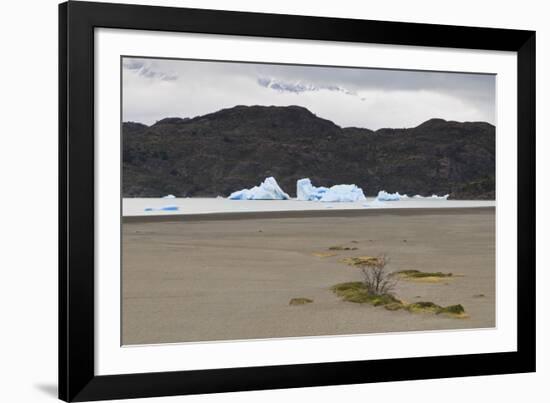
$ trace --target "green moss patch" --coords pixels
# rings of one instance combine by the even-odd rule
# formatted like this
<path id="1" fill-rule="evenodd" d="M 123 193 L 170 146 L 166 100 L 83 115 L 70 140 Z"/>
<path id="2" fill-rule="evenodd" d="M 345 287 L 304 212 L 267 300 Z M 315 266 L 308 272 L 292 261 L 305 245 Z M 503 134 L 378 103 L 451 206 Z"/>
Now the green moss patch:
<path id="1" fill-rule="evenodd" d="M 383 262 L 383 258 L 379 257 L 367 256 L 361 256 L 359 257 L 351 257 L 342 259 L 341 262 L 355 267 L 367 267 L 371 266 L 372 267 L 380 265 Z"/>
<path id="2" fill-rule="evenodd" d="M 314 300 L 307 298 L 293 298 L 289 301 L 289 305 L 294 306 L 299 305 L 303 305 L 311 303 L 315 302 L 314 301 Z"/>
<path id="3" fill-rule="evenodd" d="M 433 272 L 424 272 L 417 270 L 404 270 L 393 273 L 403 279 L 407 280 L 424 282 L 435 283 L 443 282 L 449 278 L 454 276 L 453 273 Z"/>
<path id="4" fill-rule="evenodd" d="M 418 302 L 407 305 L 406 309 L 410 312 L 424 312 L 439 313 L 442 308 L 442 307 L 432 302 L 427 302 L 421 301 L 419 302 Z"/>
<path id="5" fill-rule="evenodd" d="M 316 257 L 323 258 L 337 256 L 337 253 L 320 251 L 315 251 L 317 252 L 312 252 L 312 255 Z"/>
<path id="6" fill-rule="evenodd" d="M 349 282 L 335 285 L 331 288 L 334 293 L 345 301 L 357 303 L 368 303 L 375 306 L 387 306 L 391 304 L 402 304 L 402 302 L 390 294 L 378 295 L 373 295 L 368 292 L 365 286 L 362 282 Z"/>
<path id="7" fill-rule="evenodd" d="M 462 318 L 467 317 L 464 308 L 461 304 L 446 306 L 448 307 L 443 307 L 432 302 L 426 301 L 421 301 L 423 302 L 418 302 L 407 305 L 405 309 L 413 313 L 426 313 L 443 314 L 454 317 Z"/>
<path id="8" fill-rule="evenodd" d="M 361 303 L 365 303 L 370 301 L 370 297 L 362 282 L 349 282 L 335 285 L 331 288 L 333 292 L 344 300 L 350 302 Z"/>
<path id="9" fill-rule="evenodd" d="M 378 295 L 369 294 L 363 282 L 348 282 L 334 285 L 331 289 L 337 296 L 348 302 L 359 303 L 367 303 L 374 306 L 383 306 L 386 310 L 395 311 L 402 309 L 412 313 L 425 313 L 442 314 L 457 318 L 464 318 L 468 317 L 462 305 L 458 304 L 444 307 L 428 301 L 421 301 L 409 304 L 402 301 L 390 294 Z"/>
<path id="10" fill-rule="evenodd" d="M 356 250 L 359 248 L 355 247 L 337 246 L 331 246 L 327 249 L 334 251 L 349 251 Z"/>
<path id="11" fill-rule="evenodd" d="M 396 273 L 403 276 L 414 278 L 435 277 L 441 277 L 439 278 L 448 277 L 452 277 L 453 275 L 452 273 L 432 272 L 422 272 L 418 270 L 404 270 L 396 272 Z"/>
<path id="12" fill-rule="evenodd" d="M 463 306 L 460 304 L 455 304 L 457 305 L 452 305 L 442 308 L 441 312 L 439 313 L 445 313 L 459 315 L 465 314 L 465 310 Z"/>

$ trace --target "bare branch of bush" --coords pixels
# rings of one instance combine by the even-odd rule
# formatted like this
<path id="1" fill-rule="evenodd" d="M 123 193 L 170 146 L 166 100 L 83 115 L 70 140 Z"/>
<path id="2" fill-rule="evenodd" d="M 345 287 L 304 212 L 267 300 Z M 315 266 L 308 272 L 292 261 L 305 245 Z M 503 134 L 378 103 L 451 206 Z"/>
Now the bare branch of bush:
<path id="1" fill-rule="evenodd" d="M 382 255 L 373 260 L 360 265 L 361 270 L 364 276 L 363 282 L 369 294 L 380 296 L 380 295 L 391 294 L 397 284 L 398 279 L 386 270 L 386 265 L 390 262 L 386 255 Z"/>

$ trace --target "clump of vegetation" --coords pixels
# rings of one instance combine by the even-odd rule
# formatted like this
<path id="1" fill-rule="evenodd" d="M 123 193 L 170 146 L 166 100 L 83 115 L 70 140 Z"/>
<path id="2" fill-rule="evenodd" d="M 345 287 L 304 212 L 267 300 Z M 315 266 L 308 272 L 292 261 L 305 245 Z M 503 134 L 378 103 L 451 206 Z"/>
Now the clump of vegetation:
<path id="1" fill-rule="evenodd" d="M 459 318 L 467 317 L 463 306 L 459 304 L 443 307 L 429 301 L 421 301 L 409 304 L 398 299 L 393 292 L 399 278 L 404 277 L 416 279 L 446 278 L 451 277 L 453 273 L 426 273 L 415 270 L 406 270 L 392 273 L 387 271 L 386 266 L 390 260 L 384 255 L 375 257 L 367 256 L 346 258 L 341 261 L 361 269 L 364 277 L 362 282 L 350 282 L 338 284 L 331 288 L 334 293 L 345 301 L 357 303 L 368 303 L 374 306 L 384 306 L 386 310 L 394 311 L 402 309 L 412 313 L 426 312 L 436 314 L 444 314 Z"/>
<path id="2" fill-rule="evenodd" d="M 449 278 L 454 276 L 453 273 L 433 272 L 424 272 L 417 270 L 403 270 L 392 273 L 396 276 L 403 279 L 415 281 L 428 282 L 437 283 L 442 282 Z"/>
<path id="3" fill-rule="evenodd" d="M 421 302 L 417 302 L 407 305 L 406 309 L 410 312 L 424 312 L 439 313 L 442 308 L 442 307 L 432 302 L 426 301 L 419 301 Z"/>
<path id="4" fill-rule="evenodd" d="M 396 272 L 396 273 L 406 277 L 414 278 L 435 277 L 452 277 L 453 275 L 452 273 L 432 272 L 422 272 L 418 270 L 403 270 Z"/>
<path id="5" fill-rule="evenodd" d="M 423 302 L 418 302 L 407 305 L 405 309 L 411 312 L 416 313 L 421 312 L 425 312 L 437 314 L 447 314 L 445 315 L 461 318 L 467 317 L 464 308 L 461 304 L 446 306 L 448 307 L 443 307 L 432 302 L 426 301 L 421 301 Z"/>
<path id="6" fill-rule="evenodd" d="M 318 252 L 313 252 L 312 255 L 318 257 L 323 258 L 337 256 L 337 254 L 336 253 L 328 252 L 322 252 L 316 251 Z"/>
<path id="7" fill-rule="evenodd" d="M 331 288 L 334 293 L 345 301 L 357 303 L 368 303 L 375 306 L 386 306 L 392 304 L 401 304 L 401 302 L 391 294 L 376 295 L 369 292 L 366 286 L 363 282 L 348 282 L 335 285 Z"/>
<path id="8" fill-rule="evenodd" d="M 465 315 L 465 311 L 464 307 L 460 304 L 455 304 L 457 305 L 452 305 L 445 307 L 443 307 L 440 313 L 444 313 L 456 315 Z"/>
<path id="9" fill-rule="evenodd" d="M 350 265 L 350 266 L 359 267 L 373 266 L 377 265 L 381 263 L 379 259 L 381 259 L 379 257 L 367 256 L 362 256 L 358 257 L 351 257 L 342 259 L 341 262 Z"/>
<path id="10" fill-rule="evenodd" d="M 303 305 L 311 303 L 315 302 L 314 301 L 314 300 L 307 298 L 299 297 L 301 298 L 293 298 L 289 301 L 289 305 L 293 306 L 298 305 Z"/>
<path id="11" fill-rule="evenodd" d="M 348 282 L 344 283 L 337 284 L 331 288 L 334 293 L 346 301 L 350 302 L 361 303 L 370 302 L 370 297 L 363 283 L 359 282 Z"/>
<path id="12" fill-rule="evenodd" d="M 381 296 L 391 294 L 397 283 L 397 279 L 395 278 L 387 271 L 386 266 L 389 261 L 389 259 L 384 255 L 376 257 L 364 257 L 354 258 L 353 265 L 360 268 L 364 277 L 363 283 L 370 294 L 377 296 Z"/>
<path id="13" fill-rule="evenodd" d="M 393 310 L 400 309 L 401 302 L 392 293 L 397 281 L 386 270 L 386 264 L 389 262 L 385 255 L 377 257 L 368 257 L 350 258 L 351 265 L 361 268 L 364 278 L 362 282 L 355 282 L 339 284 L 333 287 L 333 291 L 342 298 L 347 301 L 361 303 L 369 303 L 375 306 L 383 305 Z"/>
<path id="14" fill-rule="evenodd" d="M 462 305 L 460 304 L 443 307 L 432 302 L 428 301 L 421 301 L 409 304 L 400 300 L 392 294 L 374 295 L 368 291 L 363 282 L 348 282 L 335 285 L 331 289 L 337 296 L 348 302 L 359 303 L 367 303 L 374 306 L 382 306 L 386 309 L 392 311 L 401 310 L 405 310 L 411 313 L 430 313 L 438 315 L 442 314 L 456 318 L 464 318 L 468 317 Z"/>
<path id="15" fill-rule="evenodd" d="M 355 247 L 337 246 L 331 246 L 327 249 L 331 250 L 340 251 L 345 251 L 356 250 L 359 248 Z"/>

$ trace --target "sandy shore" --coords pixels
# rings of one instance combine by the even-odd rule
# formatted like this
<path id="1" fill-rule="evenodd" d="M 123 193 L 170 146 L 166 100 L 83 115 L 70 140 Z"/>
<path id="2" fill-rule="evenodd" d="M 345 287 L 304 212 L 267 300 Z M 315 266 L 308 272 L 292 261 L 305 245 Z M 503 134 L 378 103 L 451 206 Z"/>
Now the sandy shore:
<path id="1" fill-rule="evenodd" d="M 325 217 L 315 214 L 296 216 L 254 214 L 248 218 L 205 220 L 199 218 L 146 222 L 135 221 L 123 223 L 123 299 L 122 304 L 123 344 L 134 344 L 283 337 L 467 328 L 495 327 L 495 208 L 470 209 L 382 210 L 337 216 L 333 213 Z M 440 305 L 462 304 L 470 316 L 465 320 L 430 314 L 415 314 L 341 301 L 328 289 L 336 283 L 361 280 L 361 271 L 340 262 L 341 258 L 386 253 L 391 259 L 390 270 L 408 269 L 449 272 L 462 275 L 436 284 L 401 280 L 394 292 L 406 302 L 432 301 Z M 337 251 L 337 256 L 319 257 L 314 255 L 336 245 L 358 247 L 352 251 Z M 289 307 L 289 299 L 302 297 L 313 299 L 314 303 Z"/>

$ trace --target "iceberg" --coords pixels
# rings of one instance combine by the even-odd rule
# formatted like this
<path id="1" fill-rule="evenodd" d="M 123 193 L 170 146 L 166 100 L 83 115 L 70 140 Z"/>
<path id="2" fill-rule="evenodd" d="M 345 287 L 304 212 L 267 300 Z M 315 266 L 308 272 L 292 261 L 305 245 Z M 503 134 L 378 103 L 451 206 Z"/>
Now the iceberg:
<path id="1" fill-rule="evenodd" d="M 306 201 L 319 201 L 328 190 L 328 188 L 324 187 L 317 187 L 313 186 L 309 178 L 302 178 L 297 181 L 297 200 Z"/>
<path id="2" fill-rule="evenodd" d="M 449 194 L 448 194 L 441 196 L 439 196 L 434 194 L 429 198 L 437 200 L 447 200 L 449 196 Z"/>
<path id="3" fill-rule="evenodd" d="M 250 189 L 244 189 L 231 193 L 228 199 L 233 200 L 287 200 L 291 197 L 281 189 L 274 177 L 267 177 L 261 184 Z"/>
<path id="4" fill-rule="evenodd" d="M 335 185 L 331 187 L 324 193 L 320 199 L 321 202 L 351 202 L 364 201 L 367 199 L 364 195 L 363 190 L 359 187 L 353 184 L 343 184 L 341 185 Z"/>
<path id="5" fill-rule="evenodd" d="M 325 187 L 317 187 L 313 186 L 309 178 L 302 178 L 297 181 L 297 200 L 306 201 L 337 202 L 354 202 L 367 200 L 362 189 L 353 184 L 349 184 L 335 185 L 329 188 Z"/>
<path id="6" fill-rule="evenodd" d="M 402 199 L 406 199 L 409 197 L 405 194 L 406 195 L 401 195 L 397 192 L 393 193 L 389 193 L 383 190 L 380 190 L 376 198 L 376 200 L 381 201 L 398 201 Z"/>
<path id="7" fill-rule="evenodd" d="M 414 198 L 417 199 L 424 199 L 441 200 L 447 200 L 449 196 L 449 194 L 448 194 L 441 196 L 440 196 L 433 194 L 432 196 L 428 196 L 426 197 L 419 195 L 415 195 Z"/>
<path id="8" fill-rule="evenodd" d="M 393 193 L 389 193 L 383 190 L 377 194 L 376 200 L 383 201 L 401 201 L 399 200 L 409 199 L 409 195 L 402 195 L 397 192 Z M 434 195 L 425 197 L 418 194 L 412 197 L 415 199 L 432 200 L 446 200 L 449 196 L 448 194 L 443 196 Z"/>

